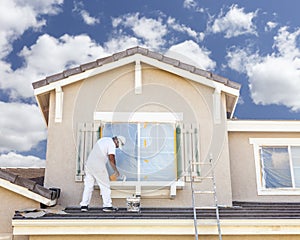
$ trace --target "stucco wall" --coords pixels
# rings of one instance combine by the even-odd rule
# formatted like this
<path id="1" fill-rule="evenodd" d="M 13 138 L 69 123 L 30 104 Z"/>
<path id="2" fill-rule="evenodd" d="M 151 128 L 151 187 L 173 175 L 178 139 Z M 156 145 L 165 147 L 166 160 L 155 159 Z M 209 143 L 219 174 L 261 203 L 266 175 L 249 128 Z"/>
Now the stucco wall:
<path id="1" fill-rule="evenodd" d="M 9 238 L 12 234 L 12 224 L 11 226 L 12 219 L 16 210 L 30 209 L 34 208 L 38 208 L 40 207 L 39 203 L 24 197 L 1 187 L 0 188 L 0 197 L 1 201 L 0 214 L 0 239 L 11 239 L 24 240 L 29 238 L 25 236 L 14 236 L 14 238 Z"/>
<path id="2" fill-rule="evenodd" d="M 229 142 L 230 160 L 231 172 L 232 192 L 234 201 L 250 201 L 289 202 L 299 202 L 299 196 L 287 196 L 289 195 L 281 196 L 259 196 L 257 192 L 255 161 L 253 147 L 253 145 L 249 143 L 249 138 L 300 138 L 300 133 L 277 133 L 263 132 L 259 133 L 239 132 L 229 132 Z"/>
<path id="3" fill-rule="evenodd" d="M 192 82 L 183 78 L 143 64 L 142 77 L 142 94 L 135 94 L 134 71 L 134 64 L 127 65 L 89 78 L 77 83 L 63 87 L 64 96 L 63 115 L 63 121 L 59 123 L 54 123 L 55 99 L 55 93 L 51 92 L 50 103 L 50 113 L 48 129 L 47 162 L 46 167 L 45 186 L 50 187 L 60 187 L 62 191 L 59 203 L 66 206 L 79 204 L 83 188 L 83 182 L 75 182 L 76 137 L 78 124 L 84 122 L 93 122 L 94 112 L 143 112 L 147 111 L 162 112 L 178 112 L 183 113 L 183 121 L 187 123 L 197 123 L 200 127 L 200 159 L 205 160 L 211 152 L 217 164 L 216 169 L 217 181 L 219 185 L 218 195 L 222 205 L 231 205 L 231 191 L 229 157 L 227 139 L 225 132 L 225 125 L 226 111 L 221 110 L 221 124 L 215 124 L 213 118 L 213 89 Z M 190 187 L 188 183 L 184 190 L 179 190 L 177 196 L 174 200 L 164 199 L 143 199 L 143 206 L 191 206 L 190 193 Z M 101 204 L 98 190 L 94 192 L 92 204 Z M 118 206 L 125 206 L 126 202 L 122 199 L 114 200 Z M 224 95 L 222 99 L 224 105 Z"/>

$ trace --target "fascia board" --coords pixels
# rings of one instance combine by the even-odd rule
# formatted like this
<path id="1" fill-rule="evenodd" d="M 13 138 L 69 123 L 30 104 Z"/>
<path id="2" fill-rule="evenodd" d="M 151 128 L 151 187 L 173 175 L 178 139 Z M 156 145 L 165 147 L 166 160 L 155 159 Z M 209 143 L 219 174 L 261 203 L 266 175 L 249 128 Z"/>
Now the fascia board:
<path id="1" fill-rule="evenodd" d="M 195 74 L 183 69 L 178 68 L 174 66 L 160 61 L 155 59 L 144 56 L 140 54 L 135 54 L 135 55 L 124 58 L 111 63 L 108 63 L 102 66 L 82 72 L 58 81 L 49 84 L 43 87 L 38 88 L 34 90 L 34 94 L 37 95 L 54 90 L 57 87 L 62 87 L 67 85 L 93 76 L 113 69 L 118 67 L 138 61 L 142 62 L 175 74 L 180 76 L 194 81 L 212 88 L 217 88 L 224 92 L 228 93 L 235 96 L 239 96 L 239 90 L 229 87 L 223 84 L 199 75 Z"/>
<path id="2" fill-rule="evenodd" d="M 84 72 L 73 75 L 58 81 L 49 84 L 43 87 L 38 88 L 34 90 L 34 94 L 37 95 L 54 90 L 57 87 L 62 87 L 85 79 L 102 73 L 119 67 L 133 62 L 137 59 L 136 55 L 134 55 L 119 60 L 114 62 L 105 64 L 96 68 L 88 70 Z"/>
<path id="3" fill-rule="evenodd" d="M 29 190 L 28 189 L 12 183 L 3 179 L 0 179 L 0 187 L 4 188 L 8 190 L 21 195 L 25 197 L 33 200 L 39 202 L 48 206 L 52 206 L 55 205 L 57 200 L 51 200 L 44 197 Z"/>
<path id="4" fill-rule="evenodd" d="M 219 89 L 224 92 L 228 93 L 235 96 L 239 96 L 239 90 L 229 87 L 223 84 L 207 78 L 188 71 L 160 61 L 155 59 L 146 57 L 147 56 L 140 55 L 140 61 L 145 63 L 156 67 L 172 73 L 174 74 L 193 81 L 212 88 L 215 89 Z"/>
<path id="5" fill-rule="evenodd" d="M 271 121 L 265 120 L 267 121 L 253 120 L 228 120 L 227 122 L 227 126 L 228 132 L 300 132 L 300 121 Z"/>
<path id="6" fill-rule="evenodd" d="M 28 219 L 12 219 L 13 235 L 99 235 L 182 235 L 194 235 L 194 225 L 192 219 L 161 219 L 52 219 L 36 219 L 32 220 Z M 220 219 L 222 235 L 278 235 L 300 235 L 300 219 Z M 198 219 L 198 231 L 199 235 L 217 235 L 216 220 L 212 219 Z"/>

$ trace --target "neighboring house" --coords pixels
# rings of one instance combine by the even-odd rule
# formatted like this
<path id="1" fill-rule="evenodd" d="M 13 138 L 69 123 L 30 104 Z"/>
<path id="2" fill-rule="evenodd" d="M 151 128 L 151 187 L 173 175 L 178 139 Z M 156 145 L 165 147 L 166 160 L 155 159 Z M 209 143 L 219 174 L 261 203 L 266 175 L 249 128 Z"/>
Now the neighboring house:
<path id="1" fill-rule="evenodd" d="M 11 220 L 17 210 L 21 211 L 24 209 L 30 210 L 30 212 L 35 211 L 43 207 L 56 205 L 59 194 L 59 189 L 48 189 L 42 186 L 43 184 L 44 168 L 19 169 L 21 168 L 4 168 L 0 170 L 0 197 L 1 201 L 0 214 L 0 239 L 12 239 L 12 227 Z M 16 237 L 13 239 L 28 239 L 25 237 L 19 236 L 21 237 Z M 26 214 L 26 212 L 22 212 L 21 214 Z"/>
<path id="2" fill-rule="evenodd" d="M 192 239 L 194 234 L 190 180 L 190 174 L 204 176 L 212 170 L 200 166 L 190 169 L 190 162 L 207 162 L 212 159 L 216 180 L 218 203 L 221 207 L 220 214 L 223 239 L 295 239 L 300 237 L 300 206 L 299 202 L 300 168 L 300 121 L 257 121 L 235 120 L 233 116 L 239 95 L 240 85 L 217 75 L 141 47 L 135 47 L 97 60 L 46 78 L 33 84 L 36 98 L 48 128 L 47 155 L 44 188 L 56 187 L 62 190 L 57 204 L 66 210 L 62 213 L 49 213 L 33 219 L 17 213 L 12 221 L 14 237 L 27 236 L 31 239 L 112 239 L 120 238 L 137 239 L 137 235 L 146 239 Z M 100 136 L 125 135 L 127 142 L 122 151 L 117 151 L 117 164 L 122 175 L 126 175 L 126 181 L 112 182 L 112 195 L 114 204 L 122 208 L 119 213 L 107 214 L 100 212 L 101 200 L 98 188 L 94 191 L 91 209 L 88 213 L 80 213 L 79 208 L 83 187 L 84 163 L 94 143 Z M 214 211 L 204 208 L 199 214 L 199 235 L 205 235 L 205 239 L 216 239 L 217 234 Z M 133 195 L 141 196 L 142 211 L 138 213 L 126 212 L 126 198 Z M 198 206 L 212 206 L 214 199 L 204 195 L 198 202 Z M 209 184 L 205 181 L 195 183 L 203 190 L 209 189 Z M 19 206 L 12 206 L 17 211 Z"/>

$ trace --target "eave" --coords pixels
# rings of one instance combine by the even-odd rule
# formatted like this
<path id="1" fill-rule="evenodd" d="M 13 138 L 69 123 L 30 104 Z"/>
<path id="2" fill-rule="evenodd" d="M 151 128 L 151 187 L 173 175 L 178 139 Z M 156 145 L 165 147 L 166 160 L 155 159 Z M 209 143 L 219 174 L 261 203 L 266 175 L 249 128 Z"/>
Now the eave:
<path id="1" fill-rule="evenodd" d="M 294 121 L 292 120 L 288 121 L 278 120 L 228 120 L 227 122 L 227 126 L 228 132 L 300 132 L 300 121 Z"/>
<path id="2" fill-rule="evenodd" d="M 170 219 L 166 220 L 156 219 L 98 219 L 81 219 L 53 220 L 29 219 L 27 220 L 13 220 L 12 222 L 14 235 L 182 235 L 194 235 L 193 219 Z M 222 235 L 237 235 L 241 236 L 246 235 L 300 235 L 300 219 L 226 219 L 220 221 L 222 230 Z M 199 235 L 217 235 L 216 221 L 212 219 L 200 219 L 198 222 L 198 231 Z"/>
<path id="3" fill-rule="evenodd" d="M 15 193 L 35 201 L 43 204 L 47 206 L 52 206 L 56 205 L 58 199 L 60 194 L 60 190 L 56 188 L 48 189 L 38 184 L 34 181 L 26 178 L 20 177 L 19 175 L 0 169 L 0 187 L 1 187 Z"/>
<path id="4" fill-rule="evenodd" d="M 47 206 L 52 206 L 56 205 L 57 201 L 57 199 L 52 199 L 54 200 L 45 197 L 30 190 L 26 188 L 12 183 L 6 180 L 0 178 L 0 187 L 1 187 L 8 190 L 23 196 L 27 198 L 43 204 Z"/>

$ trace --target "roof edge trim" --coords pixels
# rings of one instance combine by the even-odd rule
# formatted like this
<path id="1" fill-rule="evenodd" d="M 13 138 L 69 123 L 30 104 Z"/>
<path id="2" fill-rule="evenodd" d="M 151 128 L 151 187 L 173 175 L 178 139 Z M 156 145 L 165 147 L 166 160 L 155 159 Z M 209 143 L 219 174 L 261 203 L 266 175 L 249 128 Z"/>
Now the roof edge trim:
<path id="1" fill-rule="evenodd" d="M 106 235 L 128 235 L 132 234 L 137 235 L 143 235 L 147 234 L 156 235 L 194 235 L 193 220 L 189 219 L 180 220 L 170 219 L 168 221 L 157 219 L 154 222 L 153 219 L 101 219 L 86 219 L 82 220 L 76 219 L 67 220 L 51 219 L 36 219 L 32 220 L 28 219 L 21 220 L 13 219 L 12 222 L 14 235 L 75 235 L 93 235 L 97 234 Z M 221 219 L 222 231 L 222 235 L 267 235 L 300 234 L 300 219 L 260 219 L 259 227 L 257 223 L 257 219 L 233 219 L 231 220 Z M 203 220 L 199 219 L 199 235 L 206 235 L 208 234 L 217 235 L 215 219 L 209 219 Z"/>
<path id="2" fill-rule="evenodd" d="M 227 124 L 228 132 L 300 132 L 300 121 L 296 121 L 292 120 L 289 121 L 285 120 L 227 120 Z"/>
<path id="3" fill-rule="evenodd" d="M 47 77 L 39 81 L 32 83 L 34 89 L 36 90 L 44 87 L 52 83 L 58 82 L 88 71 L 89 72 L 94 70 L 99 67 L 103 67 L 109 64 L 115 63 L 128 58 L 129 57 L 137 55 L 140 55 L 149 59 L 155 60 L 157 62 L 164 63 L 177 69 L 184 70 L 185 72 L 189 72 L 193 74 L 198 75 L 211 80 L 215 82 L 218 82 L 231 88 L 239 90 L 240 88 L 240 84 L 231 81 L 224 77 L 217 75 L 205 70 L 197 68 L 197 67 L 166 56 L 159 53 L 153 52 L 145 48 L 137 46 L 114 54 L 110 56 L 105 57 L 92 62 L 83 64 L 81 65 Z M 37 93 L 39 92 L 35 91 Z"/>
<path id="4" fill-rule="evenodd" d="M 25 197 L 41 203 L 48 206 L 52 206 L 56 204 L 57 200 L 57 199 L 52 200 L 42 196 L 27 189 L 27 188 L 11 183 L 11 182 L 0 178 L 0 187 L 4 188 L 8 190 L 21 195 Z"/>

